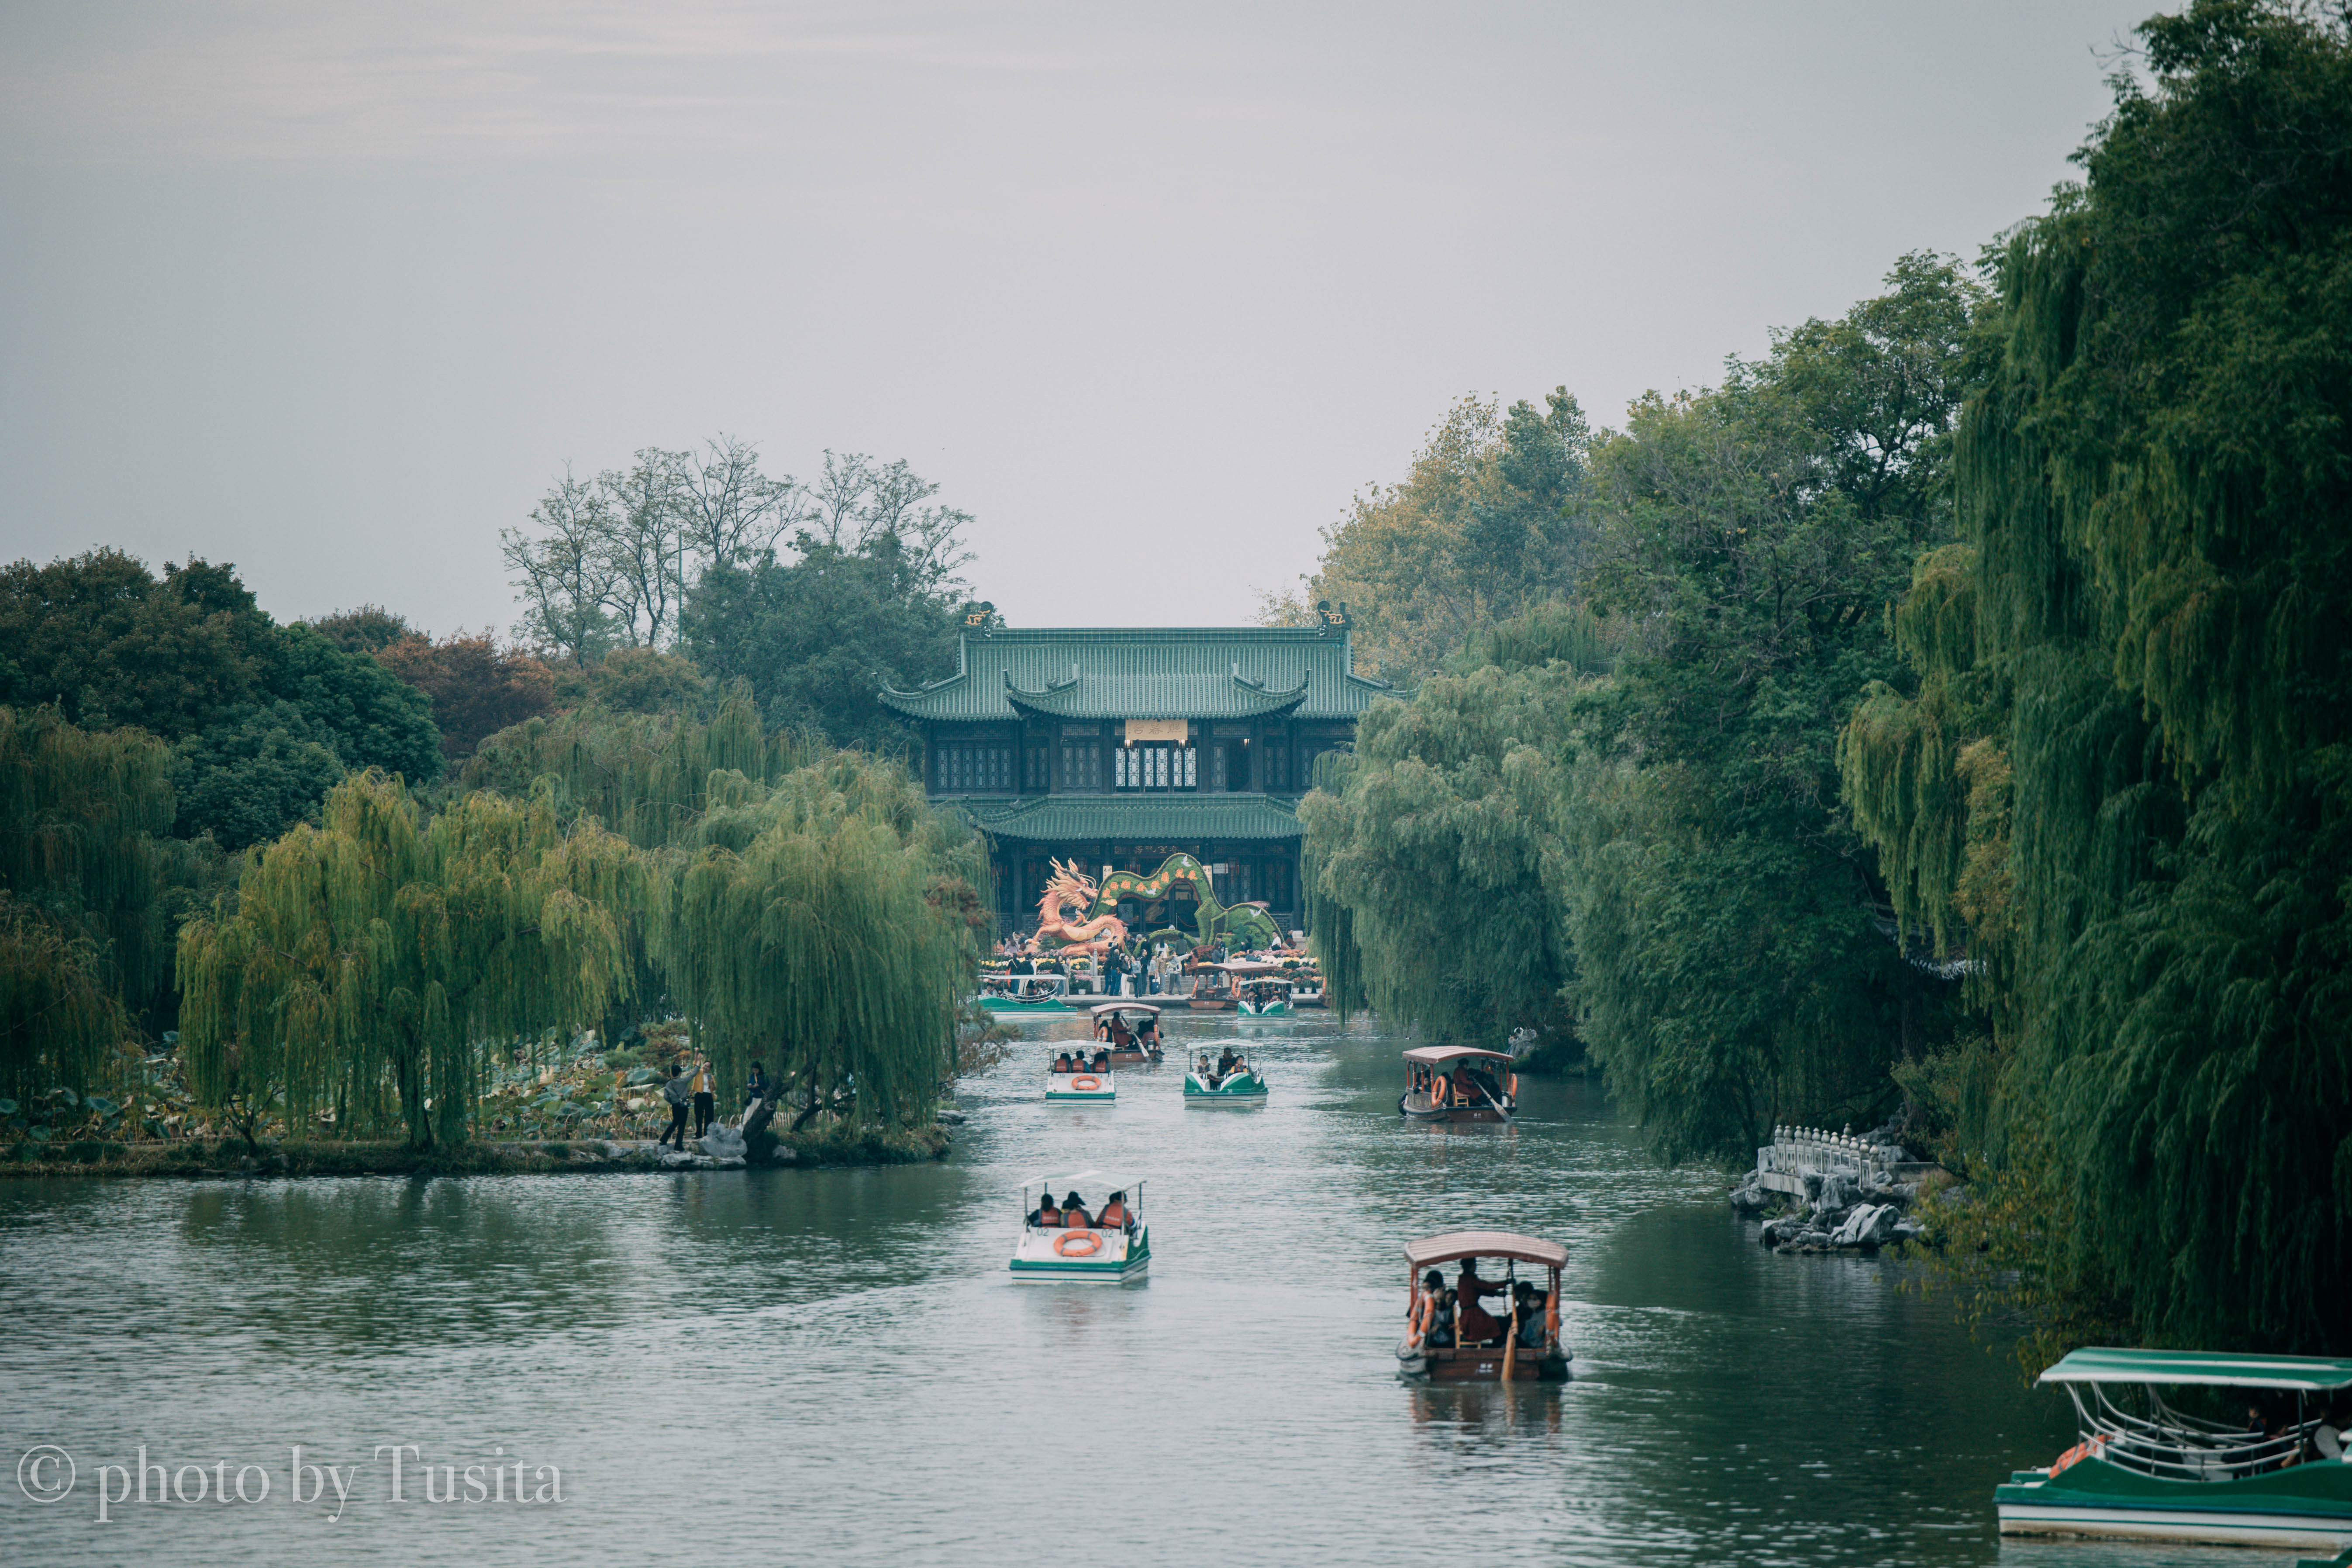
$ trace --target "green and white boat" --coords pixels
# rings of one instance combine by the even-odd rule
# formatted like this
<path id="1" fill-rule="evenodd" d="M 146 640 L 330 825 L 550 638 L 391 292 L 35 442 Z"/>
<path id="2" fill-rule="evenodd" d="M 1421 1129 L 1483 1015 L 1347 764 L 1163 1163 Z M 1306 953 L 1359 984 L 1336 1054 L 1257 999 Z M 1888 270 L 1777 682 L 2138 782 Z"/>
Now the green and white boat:
<path id="1" fill-rule="evenodd" d="M 992 1015 L 1051 1013 L 1065 1014 L 1077 1010 L 1066 1000 L 1069 991 L 1069 979 L 1060 973 L 1021 975 L 983 974 L 975 1004 Z"/>
<path id="2" fill-rule="evenodd" d="M 1097 1171 L 1036 1176 L 1024 1183 L 1021 1194 L 1022 1229 L 1008 1267 L 1016 1282 L 1067 1281 L 1117 1284 L 1143 1278 L 1150 1266 L 1149 1233 L 1141 1214 L 1143 1182 L 1139 1178 L 1117 1178 Z M 1089 1223 L 1079 1226 L 1040 1222 L 1041 1213 L 1056 1197 L 1073 1194 L 1099 1207 L 1083 1211 Z M 1105 1224 L 1102 1213 L 1117 1197 L 1126 1213 Z"/>
<path id="3" fill-rule="evenodd" d="M 1045 1080 L 1045 1099 L 1049 1102 L 1075 1102 L 1108 1101 L 1116 1099 L 1115 1077 L 1108 1068 L 1098 1069 L 1084 1067 L 1066 1071 L 1049 1066 Z"/>
<path id="4" fill-rule="evenodd" d="M 2076 1406 L 2082 1440 L 2046 1468 L 2018 1471 L 1994 1493 L 2002 1534 L 2090 1536 L 2335 1550 L 2352 1548 L 2352 1462 L 2347 1462 L 2346 1425 L 2352 1422 L 2352 1359 L 2094 1348 L 2074 1351 L 2042 1373 L 2039 1382 L 2064 1387 Z M 2173 1407 L 2160 1391 L 2186 1387 L 2244 1391 L 2249 1418 L 2234 1422 L 2193 1416 Z"/>
<path id="5" fill-rule="evenodd" d="M 1243 1017 L 1288 1016 L 1292 1011 L 1292 988 L 1286 981 L 1259 980 L 1247 983 L 1240 987 L 1236 1004 L 1236 1015 Z"/>
<path id="6" fill-rule="evenodd" d="M 1202 1053 L 1186 1073 L 1182 1093 L 1187 1106 L 1264 1105 L 1267 1101 L 1268 1089 L 1262 1076 L 1244 1059 L 1237 1058 L 1230 1070 L 1221 1070 L 1222 1065 Z"/>

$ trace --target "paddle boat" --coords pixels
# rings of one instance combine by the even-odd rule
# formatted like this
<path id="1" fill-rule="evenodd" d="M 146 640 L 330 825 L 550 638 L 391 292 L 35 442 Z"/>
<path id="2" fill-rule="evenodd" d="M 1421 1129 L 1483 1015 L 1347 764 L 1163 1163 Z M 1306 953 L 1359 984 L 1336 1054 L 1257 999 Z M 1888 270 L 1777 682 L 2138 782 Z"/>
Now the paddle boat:
<path id="1" fill-rule="evenodd" d="M 2080 1441 L 2045 1468 L 2017 1471 L 1994 1491 L 2000 1534 L 2084 1536 L 2352 1550 L 2352 1359 L 2088 1348 L 2074 1350 L 2042 1373 L 2037 1383 L 2064 1387 L 2076 1409 Z M 2242 1392 L 2184 1402 L 2247 1414 L 2244 1419 L 2210 1419 L 2176 1409 L 2160 1391 L 2182 1387 Z"/>
<path id="2" fill-rule="evenodd" d="M 1402 1251 L 1409 1267 L 1408 1330 L 1396 1350 L 1400 1376 L 1435 1383 L 1565 1380 L 1570 1357 L 1560 1343 L 1559 1307 L 1566 1248 L 1558 1243 L 1501 1231 L 1462 1231 L 1411 1241 Z M 1473 1298 L 1494 1331 L 1484 1342 L 1460 1343 L 1466 1296 Z M 1549 1271 L 1540 1300 L 1521 1289 L 1516 1268 L 1522 1263 Z M 1501 1278 L 1478 1273 L 1478 1259 L 1504 1259 Z M 1451 1262 L 1463 1266 L 1450 1285 L 1440 1269 Z"/>
<path id="3" fill-rule="evenodd" d="M 1139 1178 L 1109 1176 L 1092 1171 L 1033 1177 L 1023 1185 L 1021 1196 L 1022 1229 L 1008 1267 L 1016 1282 L 1072 1280 L 1080 1282 L 1118 1283 L 1143 1278 L 1150 1265 L 1149 1232 L 1141 1215 L 1143 1184 Z M 1081 1213 L 1089 1223 L 1076 1226 L 1064 1223 L 1061 1205 L 1073 1194 L 1079 1195 Z M 1127 1214 L 1116 1224 L 1103 1224 L 1101 1211 L 1116 1194 Z"/>
<path id="4" fill-rule="evenodd" d="M 1067 1013 L 1075 1010 L 1066 999 L 1070 986 L 1067 977 L 1058 973 L 1014 974 L 983 973 L 975 1001 L 980 1007 L 992 1015 L 1010 1014 Z"/>
<path id="5" fill-rule="evenodd" d="M 1399 1101 L 1400 1111 L 1409 1119 L 1421 1121 L 1474 1122 L 1510 1121 L 1516 1110 L 1516 1074 L 1509 1069 L 1513 1059 L 1507 1053 L 1461 1046 L 1435 1046 L 1412 1047 L 1402 1053 L 1408 1068 L 1408 1088 Z"/>
<path id="6" fill-rule="evenodd" d="M 1045 1098 L 1048 1102 L 1108 1101 L 1117 1098 L 1114 1076 L 1108 1068 L 1085 1065 L 1097 1056 L 1107 1057 L 1108 1051 L 1058 1053 L 1046 1068 Z M 1060 1065 L 1066 1054 L 1080 1064 L 1066 1069 Z"/>
<path id="7" fill-rule="evenodd" d="M 1237 1057 L 1230 1068 L 1224 1068 L 1222 1059 L 1213 1062 L 1206 1052 L 1201 1054 L 1187 1073 L 1182 1090 L 1187 1106 L 1261 1105 L 1266 1102 L 1269 1089 L 1259 1072 Z"/>
<path id="8" fill-rule="evenodd" d="M 1292 988 L 1287 981 L 1258 979 L 1245 982 L 1238 988 L 1236 1016 L 1247 1017 L 1287 1016 L 1292 1011 Z"/>
<path id="9" fill-rule="evenodd" d="M 1155 1005 L 1131 1001 L 1103 1004 L 1091 1008 L 1097 1043 L 1108 1040 L 1110 1047 L 1109 1058 L 1112 1066 L 1157 1064 L 1165 1055 L 1159 1042 L 1158 1021 L 1160 1008 Z"/>

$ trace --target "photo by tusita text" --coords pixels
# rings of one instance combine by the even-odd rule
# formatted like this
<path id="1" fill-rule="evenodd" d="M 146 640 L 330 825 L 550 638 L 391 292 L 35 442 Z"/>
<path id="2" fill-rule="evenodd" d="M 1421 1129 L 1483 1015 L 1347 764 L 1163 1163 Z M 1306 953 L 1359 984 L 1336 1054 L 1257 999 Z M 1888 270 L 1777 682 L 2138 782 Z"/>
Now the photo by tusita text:
<path id="1" fill-rule="evenodd" d="M 116 1522 L 129 1508 L 178 1504 L 181 1508 L 286 1505 L 318 1508 L 329 1523 L 339 1522 L 352 1502 L 375 1500 L 399 1504 L 558 1505 L 565 1500 L 560 1467 L 509 1458 L 502 1445 L 488 1458 L 467 1464 L 427 1462 L 418 1443 L 375 1444 L 369 1461 L 340 1464 L 321 1460 L 317 1450 L 294 1445 L 282 1469 L 227 1459 L 181 1463 L 152 1458 L 144 1444 L 128 1463 L 103 1462 L 86 1471 L 60 1447 L 45 1444 L 26 1452 L 18 1467 L 20 1489 L 35 1503 L 58 1503 L 76 1492 L 85 1474 L 95 1495 L 95 1520 L 101 1523 Z"/>

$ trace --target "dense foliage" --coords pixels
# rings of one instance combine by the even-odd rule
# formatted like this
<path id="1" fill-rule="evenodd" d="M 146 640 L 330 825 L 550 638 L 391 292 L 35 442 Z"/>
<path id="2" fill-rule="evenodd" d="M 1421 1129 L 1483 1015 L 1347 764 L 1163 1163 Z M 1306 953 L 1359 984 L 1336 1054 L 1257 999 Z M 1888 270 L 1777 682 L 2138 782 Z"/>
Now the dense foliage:
<path id="1" fill-rule="evenodd" d="M 1732 364 L 1721 388 L 1636 404 L 1625 429 L 1578 439 L 1556 470 L 1578 479 L 1548 493 L 1572 514 L 1540 532 L 1562 553 L 1481 589 L 1481 602 L 1529 599 L 1572 579 L 1583 603 L 1551 602 L 1475 636 L 1410 703 L 1368 713 L 1341 788 L 1318 790 L 1303 806 L 1318 907 L 1343 906 L 1348 926 L 1324 936 L 1325 955 L 1385 1014 L 1436 1031 L 1496 1040 L 1514 1027 L 1575 1031 L 1668 1156 L 1731 1154 L 1750 1147 L 1778 1120 L 1858 1121 L 1894 1102 L 1889 1063 L 1946 1026 L 1934 993 L 1878 926 L 1867 858 L 1841 814 L 1834 752 L 1841 721 L 1866 683 L 1896 668 L 1879 606 L 1905 585 L 1913 552 L 1950 527 L 1945 470 L 1979 298 L 1952 262 L 1910 256 L 1895 268 L 1888 294 L 1779 336 L 1769 357 Z"/>
<path id="2" fill-rule="evenodd" d="M 1579 510 L 1588 427 L 1577 402 L 1562 387 L 1547 395 L 1542 409 L 1522 400 L 1503 411 L 1496 399 L 1464 398 L 1432 432 L 1402 482 L 1360 493 L 1340 522 L 1324 531 L 1325 553 L 1301 595 L 1274 596 L 1261 605 L 1261 618 L 1275 624 L 1313 624 L 1313 603 L 1346 604 L 1355 621 L 1354 644 L 1360 663 L 1393 678 L 1437 670 L 1476 631 L 1572 587 L 1582 556 Z"/>
<path id="3" fill-rule="evenodd" d="M 2352 1306 L 2322 1283 L 2352 1275 L 2352 1037 L 2347 1016 L 2352 860 L 2352 45 L 2343 19 L 2248 0 L 2206 0 L 2142 28 L 2150 85 L 2122 84 L 2116 111 L 2081 156 L 2086 178 L 2003 248 L 2000 356 L 1961 426 L 1957 479 L 1966 544 L 1925 561 L 1896 618 L 1917 684 L 1875 688 L 1846 736 L 1844 768 L 1906 912 L 1980 963 L 2000 1092 L 1965 1148 L 2000 1179 L 2021 1136 L 2049 1146 L 2051 1233 L 2066 1251 L 2041 1261 L 2083 1295 L 2111 1298 L 2142 1334 L 2181 1342 L 2339 1348 L 2352 1337 Z"/>
<path id="4" fill-rule="evenodd" d="M 279 626 L 259 609 L 231 567 L 197 561 L 168 565 L 159 579 L 136 559 L 110 549 L 39 566 L 22 561 L 0 571 L 0 705 L 52 705 L 69 722 L 91 730 L 134 726 L 172 743 L 176 816 L 171 830 L 185 838 L 206 833 L 230 849 L 267 839 L 315 810 L 327 787 L 347 771 L 379 768 L 424 783 L 438 774 L 442 758 L 428 700 L 363 654 L 349 651 L 305 626 Z"/>

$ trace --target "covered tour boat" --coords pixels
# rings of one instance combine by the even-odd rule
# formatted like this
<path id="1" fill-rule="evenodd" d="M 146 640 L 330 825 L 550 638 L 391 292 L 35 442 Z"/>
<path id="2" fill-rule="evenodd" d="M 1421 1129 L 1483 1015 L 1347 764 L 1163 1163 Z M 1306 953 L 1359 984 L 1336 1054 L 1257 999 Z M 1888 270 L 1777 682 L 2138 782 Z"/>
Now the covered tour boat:
<path id="1" fill-rule="evenodd" d="M 1143 1278 L 1150 1265 L 1149 1233 L 1141 1214 L 1143 1184 L 1139 1178 L 1109 1176 L 1097 1171 L 1032 1177 L 1021 1192 L 1022 1229 L 1008 1267 L 1015 1280 L 1118 1283 Z"/>
<path id="2" fill-rule="evenodd" d="M 1112 1066 L 1153 1064 L 1161 1060 L 1164 1053 L 1159 1040 L 1160 1006 L 1130 1001 L 1104 1004 L 1091 1007 L 1097 1042 L 1108 1041 Z"/>
<path id="3" fill-rule="evenodd" d="M 1475 1122 L 1510 1121 L 1516 1112 L 1516 1074 L 1510 1070 L 1513 1059 L 1507 1053 L 1461 1046 L 1416 1047 L 1402 1053 L 1408 1068 L 1408 1086 L 1399 1103 L 1400 1111 L 1409 1119 L 1425 1121 Z"/>
<path id="4" fill-rule="evenodd" d="M 1269 1090 L 1262 1076 L 1244 1059 L 1229 1051 L 1213 1060 L 1203 1051 L 1186 1074 L 1183 1089 L 1184 1101 L 1188 1105 L 1261 1105 L 1266 1102 Z"/>
<path id="5" fill-rule="evenodd" d="M 2352 1359 L 2088 1348 L 2075 1350 L 2040 1374 L 2039 1383 L 2064 1387 L 2077 1411 L 2081 1441 L 2045 1468 L 2017 1471 L 1994 1491 L 2000 1533 L 2111 1537 L 2337 1550 L 2352 1548 L 2352 1459 L 2346 1444 L 2352 1423 Z M 2185 1387 L 2225 1392 L 2179 1399 L 2205 1409 L 2190 1415 L 2168 1402 L 2165 1392 Z"/>
<path id="6" fill-rule="evenodd" d="M 1066 1013 L 1075 1010 L 1066 999 L 1069 990 L 1068 977 L 1056 973 L 1015 974 L 982 973 L 976 1005 L 991 1014 Z"/>
<path id="7" fill-rule="evenodd" d="M 1095 1064 L 1108 1060 L 1108 1050 L 1098 1050 L 1091 1056 L 1084 1051 L 1060 1053 L 1049 1063 L 1045 1077 L 1045 1099 L 1049 1102 L 1109 1101 L 1116 1098 L 1115 1078 L 1107 1066 Z"/>
<path id="8" fill-rule="evenodd" d="M 1410 1242 L 1402 1251 L 1410 1268 L 1407 1331 L 1396 1352 L 1400 1374 L 1411 1379 L 1446 1382 L 1564 1381 L 1571 1356 L 1561 1345 L 1559 1324 L 1560 1281 L 1567 1249 L 1559 1243 L 1511 1233 L 1481 1230 L 1449 1233 Z M 1541 1291 L 1517 1275 L 1520 1264 L 1546 1271 Z M 1502 1259 L 1500 1278 L 1478 1272 L 1481 1259 Z M 1446 1264 L 1461 1265 L 1452 1281 L 1442 1273 Z"/>

